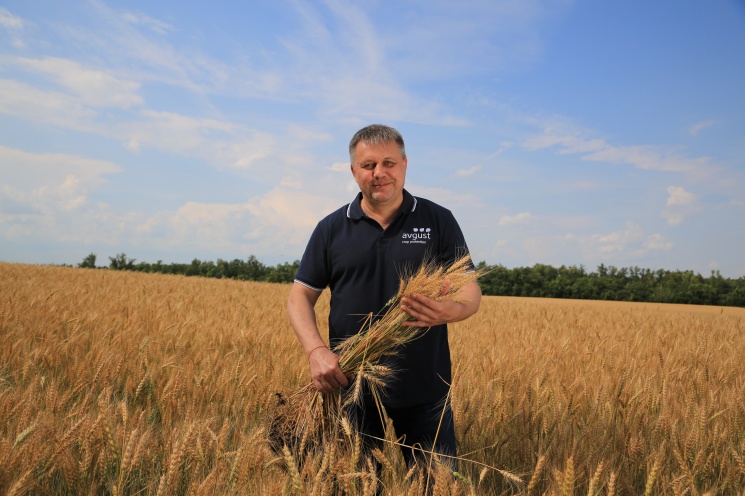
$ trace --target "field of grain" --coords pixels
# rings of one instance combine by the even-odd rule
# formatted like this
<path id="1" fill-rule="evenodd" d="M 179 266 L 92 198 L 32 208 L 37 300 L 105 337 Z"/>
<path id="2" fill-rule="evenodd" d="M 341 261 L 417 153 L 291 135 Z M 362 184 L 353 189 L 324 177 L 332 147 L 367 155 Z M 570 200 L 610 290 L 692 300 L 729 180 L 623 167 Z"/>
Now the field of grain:
<path id="1" fill-rule="evenodd" d="M 422 475 L 407 471 L 393 445 L 379 454 L 380 472 L 356 452 L 353 434 L 348 452 L 333 446 L 300 459 L 294 452 L 275 453 L 267 442 L 268 426 L 277 407 L 279 393 L 285 395 L 308 382 L 306 360 L 286 320 L 285 303 L 290 286 L 100 270 L 0 264 L 0 492 L 7 494 L 271 494 L 421 494 Z M 455 373 L 452 395 L 461 460 L 458 474 L 437 471 L 432 494 L 745 494 L 745 309 L 485 297 L 478 315 L 451 328 L 451 340 Z M 320 316 L 329 303 L 325 295 L 320 302 Z"/>

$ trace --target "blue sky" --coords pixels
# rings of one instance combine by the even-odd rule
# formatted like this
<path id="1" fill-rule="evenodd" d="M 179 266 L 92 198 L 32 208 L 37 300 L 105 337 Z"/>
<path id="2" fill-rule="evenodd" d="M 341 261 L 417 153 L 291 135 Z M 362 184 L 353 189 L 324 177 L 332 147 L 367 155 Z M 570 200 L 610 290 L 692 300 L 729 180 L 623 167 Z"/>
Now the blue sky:
<path id="1" fill-rule="evenodd" d="M 597 0 L 347 1 L 184 1 L 10 0 L 0 4 L 0 261 L 29 263 L 75 263 L 96 252 L 100 266 L 121 251 L 139 261 L 181 262 L 256 257 L 269 266 L 299 259 L 316 221 L 352 199 L 357 189 L 348 167 L 347 143 L 357 129 L 375 121 L 395 126 L 405 137 L 409 162 L 406 189 L 450 208 L 459 220 L 475 260 L 512 267 L 537 264 L 663 268 L 745 277 L 745 3 L 740 0 L 679 0 L 607 2 Z"/>

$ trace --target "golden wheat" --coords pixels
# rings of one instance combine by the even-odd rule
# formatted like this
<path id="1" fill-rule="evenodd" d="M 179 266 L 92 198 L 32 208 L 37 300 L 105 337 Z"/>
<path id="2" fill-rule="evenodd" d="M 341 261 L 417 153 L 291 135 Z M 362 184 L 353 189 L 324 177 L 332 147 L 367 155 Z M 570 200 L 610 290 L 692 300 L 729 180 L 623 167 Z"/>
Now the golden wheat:
<path id="1" fill-rule="evenodd" d="M 374 454 L 374 465 L 353 453 L 356 441 L 318 453 L 309 451 L 292 475 L 284 459 L 273 452 L 267 439 L 268 423 L 277 408 L 278 396 L 308 384 L 307 364 L 287 321 L 284 307 L 290 286 L 160 275 L 0 263 L 0 494 L 156 494 L 162 480 L 169 494 L 292 494 L 299 486 L 308 494 L 411 494 L 420 495 L 430 475 L 432 487 L 455 494 L 559 494 L 563 490 L 577 494 L 742 494 L 745 489 L 745 332 L 745 309 L 665 305 L 485 297 L 478 315 L 452 326 L 450 335 L 455 374 L 451 393 L 460 453 L 475 463 L 460 462 L 458 478 L 439 470 L 409 473 L 396 446 L 389 444 Z M 504 468 L 530 481 L 525 490 L 483 466 Z M 329 294 L 318 301 L 319 325 L 324 333 Z"/>

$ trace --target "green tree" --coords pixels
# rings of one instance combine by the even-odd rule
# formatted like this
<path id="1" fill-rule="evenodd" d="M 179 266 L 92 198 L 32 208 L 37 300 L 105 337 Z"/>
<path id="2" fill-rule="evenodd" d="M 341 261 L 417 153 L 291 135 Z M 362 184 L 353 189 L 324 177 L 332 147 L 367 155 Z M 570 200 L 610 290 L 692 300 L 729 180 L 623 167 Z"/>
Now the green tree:
<path id="1" fill-rule="evenodd" d="M 185 275 L 188 276 L 197 276 L 202 275 L 202 262 L 198 259 L 194 258 L 191 263 L 186 270 Z"/>
<path id="2" fill-rule="evenodd" d="M 295 260 L 292 264 L 287 263 L 279 264 L 273 268 L 269 268 L 265 278 L 267 282 L 284 283 L 289 283 L 293 282 L 297 271 L 299 267 L 299 260 Z"/>
<path id="3" fill-rule="evenodd" d="M 245 274 L 248 280 L 260 281 L 264 280 L 268 274 L 268 268 L 255 257 L 256 256 L 251 255 L 244 266 L 246 271 Z"/>
<path id="4" fill-rule="evenodd" d="M 135 259 L 129 259 L 124 253 L 120 253 L 113 257 L 109 257 L 110 261 L 109 268 L 116 270 L 134 270 L 134 265 Z"/>
<path id="5" fill-rule="evenodd" d="M 96 268 L 96 263 L 97 255 L 93 253 L 91 253 L 85 257 L 82 262 L 78 264 L 78 267 L 83 268 Z"/>

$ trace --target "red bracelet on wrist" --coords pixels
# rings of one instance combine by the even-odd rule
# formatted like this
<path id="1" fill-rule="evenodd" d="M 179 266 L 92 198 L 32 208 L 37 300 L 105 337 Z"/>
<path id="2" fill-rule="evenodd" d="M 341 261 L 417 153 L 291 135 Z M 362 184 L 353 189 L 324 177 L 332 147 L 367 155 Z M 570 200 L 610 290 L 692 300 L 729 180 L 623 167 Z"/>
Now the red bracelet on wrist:
<path id="1" fill-rule="evenodd" d="M 322 345 L 320 345 L 314 348 L 307 353 L 307 359 L 309 360 L 312 353 L 318 349 L 321 348 L 326 348 L 328 347 L 324 344 Z"/>

